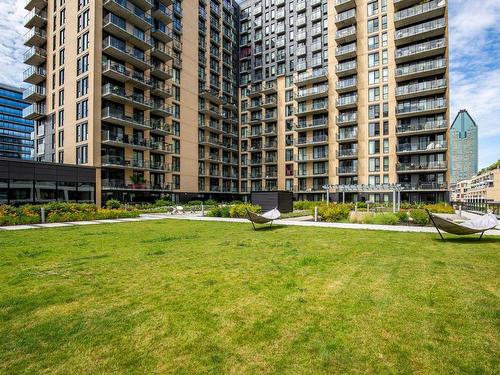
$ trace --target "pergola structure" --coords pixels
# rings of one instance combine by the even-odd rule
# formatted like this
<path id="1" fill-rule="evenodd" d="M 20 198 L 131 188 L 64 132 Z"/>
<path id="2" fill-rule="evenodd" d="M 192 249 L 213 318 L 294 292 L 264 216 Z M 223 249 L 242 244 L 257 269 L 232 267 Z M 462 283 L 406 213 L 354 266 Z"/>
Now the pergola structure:
<path id="1" fill-rule="evenodd" d="M 404 190 L 403 186 L 399 184 L 391 184 L 371 185 L 367 185 L 362 184 L 358 185 L 325 185 L 321 187 L 326 191 L 327 202 L 329 202 L 329 197 L 330 193 L 342 193 L 342 203 L 345 203 L 345 193 L 393 193 L 393 212 L 397 212 L 400 208 L 401 198 L 401 191 Z"/>

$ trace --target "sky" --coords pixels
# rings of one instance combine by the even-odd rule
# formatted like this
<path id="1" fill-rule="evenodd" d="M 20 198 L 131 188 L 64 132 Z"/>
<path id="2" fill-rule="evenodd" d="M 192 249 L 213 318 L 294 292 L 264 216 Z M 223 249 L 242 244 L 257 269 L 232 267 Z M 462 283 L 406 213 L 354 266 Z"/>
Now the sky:
<path id="1" fill-rule="evenodd" d="M 479 167 L 484 167 L 500 159 L 500 0 L 449 0 L 450 40 L 450 78 L 451 122 L 460 109 L 467 109 L 479 127 Z M 0 82 L 18 86 L 23 85 L 22 74 L 26 67 L 22 62 L 22 56 L 26 48 L 23 44 L 23 37 L 26 31 L 23 26 L 25 14 L 24 5 L 25 0 L 0 0 L 0 78 Z"/>

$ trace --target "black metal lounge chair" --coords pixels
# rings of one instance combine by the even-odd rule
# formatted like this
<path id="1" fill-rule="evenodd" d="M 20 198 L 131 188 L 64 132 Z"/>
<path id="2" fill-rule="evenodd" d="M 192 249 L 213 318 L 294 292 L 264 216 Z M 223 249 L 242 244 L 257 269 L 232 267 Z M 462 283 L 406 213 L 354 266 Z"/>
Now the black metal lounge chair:
<path id="1" fill-rule="evenodd" d="M 252 223 L 254 230 L 256 230 L 256 228 L 255 224 L 263 224 L 270 223 L 270 227 L 272 227 L 273 221 L 279 219 L 281 215 L 280 211 L 276 208 L 273 209 L 262 214 L 258 214 L 250 211 L 247 208 L 247 215 L 250 222 Z"/>
<path id="2" fill-rule="evenodd" d="M 462 235 L 481 234 L 479 239 L 480 241 L 485 231 L 495 229 L 499 224 L 498 219 L 492 214 L 488 214 L 460 223 L 455 222 L 451 220 L 430 212 L 426 209 L 430 219 L 437 230 L 442 240 L 445 240 L 441 232 L 442 231 L 457 235 Z"/>

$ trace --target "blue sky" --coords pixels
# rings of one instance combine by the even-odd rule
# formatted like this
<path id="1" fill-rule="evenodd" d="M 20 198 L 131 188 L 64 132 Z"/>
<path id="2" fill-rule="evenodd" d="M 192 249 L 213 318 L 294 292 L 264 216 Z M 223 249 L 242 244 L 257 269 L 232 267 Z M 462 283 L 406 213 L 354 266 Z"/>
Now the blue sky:
<path id="1" fill-rule="evenodd" d="M 492 163 L 500 158 L 500 0 L 449 0 L 450 38 L 451 92 L 451 121 L 459 109 L 467 109 L 478 125 L 480 137 L 479 166 L 483 167 Z M 23 22 L 26 12 L 23 7 L 25 0 L 0 0 L 0 66 L 0 82 L 16 85 L 22 85 L 22 73 L 26 67 L 21 63 L 22 55 L 26 48 L 22 43 L 24 32 Z M 184 6 L 189 6 L 186 1 Z"/>

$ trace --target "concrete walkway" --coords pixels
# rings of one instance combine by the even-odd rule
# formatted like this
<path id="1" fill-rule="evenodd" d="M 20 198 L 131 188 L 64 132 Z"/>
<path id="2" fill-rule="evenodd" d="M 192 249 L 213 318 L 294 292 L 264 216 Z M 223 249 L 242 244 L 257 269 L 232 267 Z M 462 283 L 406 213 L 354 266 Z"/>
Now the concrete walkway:
<path id="1" fill-rule="evenodd" d="M 26 225 L 6 226 L 0 227 L 0 232 L 3 230 L 17 230 L 79 226 L 113 223 L 138 222 L 152 220 L 162 220 L 166 219 L 173 220 L 185 220 L 215 222 L 245 223 L 250 225 L 247 219 L 220 218 L 201 216 L 201 214 L 183 214 L 175 215 L 163 213 L 152 213 L 150 214 L 143 214 L 137 218 L 112 219 L 88 221 L 57 223 L 53 223 Z M 275 224 L 282 225 L 330 228 L 348 229 L 375 230 L 401 232 L 432 233 L 438 233 L 434 227 L 423 227 L 399 225 L 384 225 L 362 224 L 338 223 L 304 221 L 304 218 L 292 218 L 288 219 L 275 220 Z M 485 231 L 486 235 L 500 236 L 500 230 Z M 463 215 L 471 217 L 473 214 Z"/>

